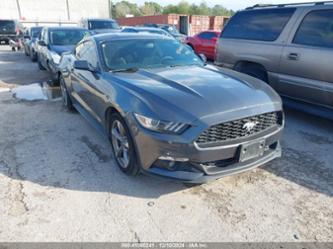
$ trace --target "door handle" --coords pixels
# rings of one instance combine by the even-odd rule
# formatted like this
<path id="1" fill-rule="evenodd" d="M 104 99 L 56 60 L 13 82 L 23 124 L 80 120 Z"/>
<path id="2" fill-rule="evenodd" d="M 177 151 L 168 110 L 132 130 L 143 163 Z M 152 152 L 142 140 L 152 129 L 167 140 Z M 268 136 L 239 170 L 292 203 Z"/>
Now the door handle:
<path id="1" fill-rule="evenodd" d="M 299 58 L 299 54 L 297 53 L 291 53 L 288 55 L 288 59 L 291 60 L 298 60 Z"/>

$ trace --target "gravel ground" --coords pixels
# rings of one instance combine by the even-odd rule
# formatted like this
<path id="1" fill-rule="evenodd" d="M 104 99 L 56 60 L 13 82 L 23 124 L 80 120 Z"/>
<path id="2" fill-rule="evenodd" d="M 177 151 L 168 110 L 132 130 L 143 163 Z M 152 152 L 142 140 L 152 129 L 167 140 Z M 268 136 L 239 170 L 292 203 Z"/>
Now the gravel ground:
<path id="1" fill-rule="evenodd" d="M 112 157 L 109 143 L 92 128 L 79 114 L 66 111 L 60 99 L 33 101 L 24 101 L 13 98 L 12 93 L 3 87 L 46 81 L 49 76 L 44 72 L 38 71 L 37 65 L 32 63 L 21 53 L 8 52 L 9 47 L 0 47 L 0 236 L 0 241 L 203 241 L 207 242 L 220 241 L 333 241 L 333 122 L 290 110 L 286 110 L 286 127 L 282 143 L 283 147 L 283 157 L 255 170 L 234 176 L 228 177 L 203 185 L 190 188 L 180 183 L 157 179 L 142 175 L 132 177 L 124 176 L 115 165 Z"/>

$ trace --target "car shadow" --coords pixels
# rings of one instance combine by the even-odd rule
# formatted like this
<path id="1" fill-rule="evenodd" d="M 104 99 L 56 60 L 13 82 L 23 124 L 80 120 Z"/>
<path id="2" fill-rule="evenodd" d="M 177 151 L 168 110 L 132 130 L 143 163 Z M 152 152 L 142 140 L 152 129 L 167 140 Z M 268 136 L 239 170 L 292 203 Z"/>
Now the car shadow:
<path id="1" fill-rule="evenodd" d="M 269 163 L 262 168 L 268 171 L 279 177 L 282 177 L 288 180 L 304 187 L 331 197 L 333 196 L 333 123 L 332 121 L 291 109 L 285 109 L 286 119 L 286 125 L 282 142 L 282 158 Z"/>
<path id="2" fill-rule="evenodd" d="M 104 192 L 141 198 L 157 198 L 163 195 L 180 191 L 187 188 L 184 184 L 168 180 L 140 174 L 137 176 L 127 176 L 117 167 L 112 155 L 110 143 L 105 139 L 96 131 L 77 113 L 69 113 L 63 110 L 69 125 L 57 127 L 58 132 L 51 128 L 51 124 L 31 125 L 37 132 L 28 132 L 30 135 L 23 135 L 15 130 L 10 131 L 7 137 L 0 142 L 0 174 L 8 177 L 12 179 L 37 184 L 41 186 L 65 189 L 79 191 L 100 192 Z M 39 102 L 29 102 L 29 107 L 36 108 L 42 104 Z M 10 136 L 17 136 L 12 140 Z M 76 127 L 80 127 L 79 131 Z"/>

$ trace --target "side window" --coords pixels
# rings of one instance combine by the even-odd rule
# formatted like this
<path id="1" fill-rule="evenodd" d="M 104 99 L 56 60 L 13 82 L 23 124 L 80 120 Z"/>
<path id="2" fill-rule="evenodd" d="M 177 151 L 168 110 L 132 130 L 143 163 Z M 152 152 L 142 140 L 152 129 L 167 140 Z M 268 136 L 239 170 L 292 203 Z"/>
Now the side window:
<path id="1" fill-rule="evenodd" d="M 216 34 L 211 32 L 204 32 L 198 35 L 198 37 L 202 39 L 206 39 L 209 40 L 213 38 L 214 37 L 216 37 Z"/>
<path id="2" fill-rule="evenodd" d="M 43 29 L 40 35 L 39 39 L 42 40 L 43 40 L 44 36 L 45 30 Z"/>
<path id="3" fill-rule="evenodd" d="M 273 8 L 271 9 L 263 9 L 251 10 L 243 11 L 239 12 L 232 17 L 226 26 L 221 34 L 221 38 L 242 39 L 249 40 L 270 41 L 274 41 L 278 38 L 291 17 L 295 11 L 295 8 Z"/>
<path id="4" fill-rule="evenodd" d="M 94 43 L 90 41 L 86 41 L 77 46 L 75 50 L 75 53 L 78 59 L 88 61 L 92 66 L 96 68 L 98 64 L 97 54 L 96 53 Z"/>
<path id="5" fill-rule="evenodd" d="M 331 10 L 323 10 L 313 11 L 306 15 L 301 24 L 294 38 L 293 43 L 303 45 L 304 45 L 329 48 L 333 48 L 333 9 Z"/>

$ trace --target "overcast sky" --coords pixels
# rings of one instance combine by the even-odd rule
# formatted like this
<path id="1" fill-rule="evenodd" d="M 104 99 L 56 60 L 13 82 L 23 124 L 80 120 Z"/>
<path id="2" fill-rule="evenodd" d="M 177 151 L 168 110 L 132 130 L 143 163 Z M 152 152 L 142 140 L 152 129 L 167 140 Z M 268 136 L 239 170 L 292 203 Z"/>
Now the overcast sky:
<path id="1" fill-rule="evenodd" d="M 226 7 L 227 8 L 235 10 L 243 9 L 247 7 L 252 6 L 259 3 L 273 4 L 282 3 L 306 2 L 312 2 L 316 1 L 316 0 L 205 0 L 205 2 L 211 6 L 215 5 L 216 4 L 220 4 Z M 176 4 L 181 0 L 128 0 L 133 3 L 142 4 L 146 1 L 154 1 L 164 6 L 168 4 Z M 203 1 L 201 0 L 187 0 L 188 2 L 193 3 L 199 4 Z M 317 1 L 318 2 L 323 1 L 321 0 L 317 0 Z M 118 1 L 113 1 L 116 2 Z"/>

